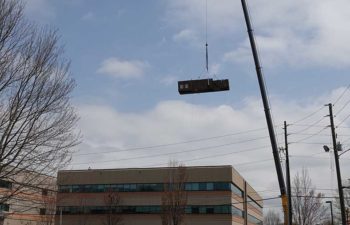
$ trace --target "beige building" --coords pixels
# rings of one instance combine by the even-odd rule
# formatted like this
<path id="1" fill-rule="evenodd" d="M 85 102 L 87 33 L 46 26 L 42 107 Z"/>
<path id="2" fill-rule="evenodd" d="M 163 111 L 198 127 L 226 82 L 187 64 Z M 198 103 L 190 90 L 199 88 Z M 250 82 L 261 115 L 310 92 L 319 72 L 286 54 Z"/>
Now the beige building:
<path id="1" fill-rule="evenodd" d="M 15 177 L 11 179 L 0 179 L 0 224 L 7 225 L 53 225 L 55 216 L 56 206 L 56 179 L 53 177 L 26 171 L 18 172 Z"/>
<path id="2" fill-rule="evenodd" d="M 164 195 L 165 182 L 174 168 L 163 168 L 106 169 L 73 170 L 59 171 L 57 179 L 58 187 L 56 224 L 71 225 L 90 225 L 111 224 L 138 225 L 161 225 L 162 199 Z M 243 224 L 246 217 L 249 224 L 262 224 L 262 199 L 257 193 L 239 174 L 232 166 L 205 166 L 203 167 L 186 167 L 186 179 L 184 186 L 187 201 L 185 209 L 184 224 L 191 225 L 230 225 Z M 108 207 L 114 201 L 116 207 L 113 211 Z"/>

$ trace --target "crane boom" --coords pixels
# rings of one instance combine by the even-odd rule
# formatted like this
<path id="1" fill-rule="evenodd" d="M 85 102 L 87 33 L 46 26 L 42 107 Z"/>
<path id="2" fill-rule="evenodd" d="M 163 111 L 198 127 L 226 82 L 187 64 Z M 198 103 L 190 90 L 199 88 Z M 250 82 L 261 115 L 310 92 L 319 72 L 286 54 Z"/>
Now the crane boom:
<path id="1" fill-rule="evenodd" d="M 266 92 L 266 89 L 261 66 L 254 37 L 253 30 L 251 24 L 248 10 L 246 0 L 241 0 L 248 33 L 251 47 L 255 64 L 257 76 L 263 103 L 265 114 L 267 124 L 271 143 L 274 160 L 278 179 L 281 196 L 282 200 L 282 204 L 284 211 L 285 225 L 287 220 L 287 200 L 286 189 L 284 180 L 283 173 L 280 161 L 278 149 L 273 123 L 271 116 L 270 108 Z"/>

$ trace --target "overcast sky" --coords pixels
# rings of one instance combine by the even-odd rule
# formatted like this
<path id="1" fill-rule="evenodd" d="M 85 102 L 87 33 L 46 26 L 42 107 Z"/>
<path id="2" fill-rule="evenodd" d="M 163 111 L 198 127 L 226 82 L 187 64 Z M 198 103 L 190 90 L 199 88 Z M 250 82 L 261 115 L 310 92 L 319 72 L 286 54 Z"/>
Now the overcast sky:
<path id="1" fill-rule="evenodd" d="M 209 75 L 205 71 L 205 41 L 206 37 L 205 0 L 149 0 L 145 1 L 127 0 L 27 0 L 26 16 L 42 25 L 57 28 L 61 37 L 61 42 L 65 47 L 65 57 L 72 59 L 71 72 L 77 83 L 73 101 L 81 118 L 79 126 L 84 138 L 73 157 L 71 169 L 166 166 L 169 160 L 176 160 L 187 165 L 233 165 L 244 178 L 264 197 L 274 197 L 279 195 L 278 184 L 271 151 L 261 99 L 241 6 L 239 0 L 208 0 L 208 13 Z M 347 88 L 350 83 L 348 72 L 350 68 L 350 30 L 347 25 L 350 20 L 350 0 L 250 0 L 249 5 L 271 103 L 279 146 L 284 147 L 282 124 L 285 119 L 290 124 L 289 131 L 291 173 L 292 177 L 304 167 L 308 168 L 313 182 L 319 191 L 331 196 L 335 195 L 336 179 L 333 154 L 324 153 L 322 145 L 331 145 L 328 112 L 327 103 L 334 103 L 338 138 L 347 150 L 350 146 L 350 92 Z M 230 79 L 230 92 L 182 96 L 177 93 L 177 80 L 204 78 Z M 350 153 L 340 156 L 343 180 L 350 178 Z M 266 208 L 279 207 L 279 202 L 265 202 Z"/>

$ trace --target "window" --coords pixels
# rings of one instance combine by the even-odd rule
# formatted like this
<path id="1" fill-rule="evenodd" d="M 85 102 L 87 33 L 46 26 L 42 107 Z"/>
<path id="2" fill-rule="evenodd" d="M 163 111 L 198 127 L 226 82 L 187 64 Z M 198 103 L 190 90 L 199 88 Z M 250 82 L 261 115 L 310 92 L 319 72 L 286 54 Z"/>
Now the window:
<path id="1" fill-rule="evenodd" d="M 199 207 L 199 213 L 201 214 L 205 214 L 206 212 L 206 207 Z"/>
<path id="2" fill-rule="evenodd" d="M 191 211 L 193 211 L 190 213 L 194 214 L 198 214 L 199 212 L 199 207 L 197 207 L 193 206 Z"/>
<path id="3" fill-rule="evenodd" d="M 213 190 L 214 190 L 214 183 L 206 183 L 206 187 L 207 185 L 206 189 L 210 191 Z"/>
<path id="4" fill-rule="evenodd" d="M 249 202 L 247 202 L 255 207 L 255 208 L 262 209 L 262 207 L 254 200 L 250 197 L 248 195 L 248 198 Z"/>
<path id="5" fill-rule="evenodd" d="M 97 192 L 105 192 L 105 185 L 97 185 Z"/>
<path id="6" fill-rule="evenodd" d="M 137 188 L 135 187 L 138 185 L 134 184 L 130 184 L 130 191 L 131 191 L 135 192 Z"/>
<path id="7" fill-rule="evenodd" d="M 248 220 L 249 222 L 254 224 L 261 225 L 263 224 L 262 221 L 256 218 L 255 217 L 248 214 Z"/>
<path id="8" fill-rule="evenodd" d="M 232 207 L 231 211 L 232 215 L 237 215 L 235 216 L 243 217 L 243 211 L 242 211 L 239 209 L 233 206 Z"/>
<path id="9" fill-rule="evenodd" d="M 47 196 L 48 194 L 48 190 L 46 189 L 42 189 L 42 194 L 43 196 Z"/>
<path id="10" fill-rule="evenodd" d="M 9 204 L 0 204 L 0 212 L 5 211 L 9 211 L 9 207 L 10 209 Z"/>
<path id="11" fill-rule="evenodd" d="M 206 210 L 206 214 L 213 214 L 214 212 L 214 207 L 207 207 Z"/>
<path id="12" fill-rule="evenodd" d="M 67 193 L 72 192 L 72 186 L 66 185 L 63 185 L 59 186 L 59 192 L 63 193 Z"/>
<path id="13" fill-rule="evenodd" d="M 72 188 L 72 192 L 74 193 L 79 192 L 79 188 L 80 190 L 79 185 L 73 185 Z"/>
<path id="14" fill-rule="evenodd" d="M 231 183 L 231 191 L 241 197 L 243 197 L 243 191 L 239 189 L 236 185 Z"/>
<path id="15" fill-rule="evenodd" d="M 224 190 L 222 191 L 226 190 L 230 190 L 230 183 L 225 183 L 221 182 L 219 183 L 214 183 L 214 190 Z"/>
<path id="16" fill-rule="evenodd" d="M 199 190 L 204 191 L 208 190 L 207 189 L 207 183 L 199 183 Z"/>
<path id="17" fill-rule="evenodd" d="M 199 183 L 192 183 L 192 187 L 191 190 L 194 191 L 198 191 L 199 189 Z"/>
<path id="18" fill-rule="evenodd" d="M 12 187 L 12 183 L 10 181 L 0 180 L 0 188 L 4 188 L 11 189 Z"/>
<path id="19" fill-rule="evenodd" d="M 45 215 L 46 213 L 46 208 L 40 208 L 40 215 Z"/>

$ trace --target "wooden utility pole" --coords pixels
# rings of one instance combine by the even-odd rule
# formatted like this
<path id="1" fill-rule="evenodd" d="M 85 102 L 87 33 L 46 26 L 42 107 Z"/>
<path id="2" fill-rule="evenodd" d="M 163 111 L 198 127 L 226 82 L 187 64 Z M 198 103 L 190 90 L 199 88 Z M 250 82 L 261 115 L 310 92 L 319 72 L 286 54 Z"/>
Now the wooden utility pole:
<path id="1" fill-rule="evenodd" d="M 343 189 L 341 175 L 340 167 L 339 162 L 339 158 L 337 146 L 335 129 L 334 122 L 333 114 L 332 105 L 331 103 L 328 104 L 329 110 L 330 124 L 332 136 L 333 148 L 335 161 L 337 177 L 338 185 L 339 198 L 340 202 L 341 212 L 341 217 L 342 225 L 346 225 L 347 224 L 346 220 L 346 216 L 344 200 Z"/>
<path id="2" fill-rule="evenodd" d="M 286 165 L 286 184 L 287 188 L 288 204 L 288 225 L 292 225 L 292 207 L 291 190 L 290 173 L 289 158 L 288 139 L 287 126 L 288 126 L 286 121 L 284 121 L 284 128 L 285 146 Z"/>

